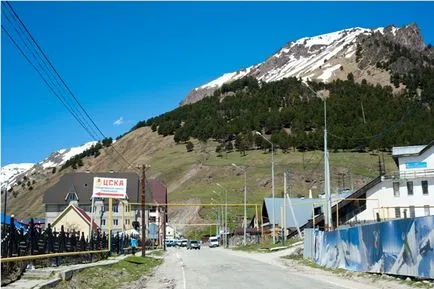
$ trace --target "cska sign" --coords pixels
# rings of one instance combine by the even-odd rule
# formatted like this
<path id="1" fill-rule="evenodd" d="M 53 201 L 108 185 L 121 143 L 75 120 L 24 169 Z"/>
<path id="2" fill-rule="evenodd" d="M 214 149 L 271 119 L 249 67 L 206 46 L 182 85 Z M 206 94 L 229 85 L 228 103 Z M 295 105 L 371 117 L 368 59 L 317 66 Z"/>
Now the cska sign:
<path id="1" fill-rule="evenodd" d="M 127 198 L 126 190 L 127 184 L 127 179 L 123 178 L 112 178 L 94 177 L 93 188 L 93 193 L 92 198 L 110 198 L 123 199 Z"/>

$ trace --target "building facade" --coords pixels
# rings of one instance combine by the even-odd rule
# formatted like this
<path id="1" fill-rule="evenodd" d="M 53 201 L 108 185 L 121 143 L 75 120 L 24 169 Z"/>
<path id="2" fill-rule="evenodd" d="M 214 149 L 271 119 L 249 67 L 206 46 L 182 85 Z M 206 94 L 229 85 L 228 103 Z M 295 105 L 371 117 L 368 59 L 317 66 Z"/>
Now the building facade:
<path id="1" fill-rule="evenodd" d="M 92 199 L 93 181 L 94 177 L 121 178 L 127 179 L 127 199 L 123 200 L 113 199 L 112 210 L 111 228 L 113 233 L 125 231 L 133 229 L 134 221 L 141 227 L 141 220 L 140 187 L 139 176 L 135 173 L 92 173 L 85 172 L 81 173 L 68 173 L 62 176 L 59 182 L 45 192 L 43 201 L 45 208 L 45 215 L 47 223 L 53 223 L 64 210 L 71 204 L 79 208 L 92 217 Z M 154 223 L 160 228 L 159 235 L 164 236 L 164 220 L 166 216 L 167 188 L 157 180 L 147 179 L 145 190 L 146 193 L 145 200 L 147 204 L 145 212 L 146 227 L 149 228 L 149 224 Z M 93 210 L 93 219 L 103 232 L 108 232 L 109 228 L 109 204 L 108 199 L 95 198 Z"/>
<path id="2" fill-rule="evenodd" d="M 382 176 L 380 182 L 366 192 L 366 209 L 355 216 L 351 221 L 371 221 L 379 219 L 384 220 L 399 218 L 427 216 L 434 215 L 434 141 L 427 145 L 423 146 L 393 147 L 392 151 L 392 156 L 399 170 L 393 173 Z"/>
<path id="3" fill-rule="evenodd" d="M 74 204 L 70 204 L 66 209 L 62 211 L 52 223 L 52 229 L 55 231 L 60 232 L 63 225 L 63 227 L 65 232 L 75 233 L 80 232 L 81 237 L 81 231 L 86 239 L 89 235 L 91 223 L 91 217 L 83 210 L 78 207 Z M 94 232 L 99 229 L 97 224 L 94 222 L 92 222 L 92 228 Z"/>

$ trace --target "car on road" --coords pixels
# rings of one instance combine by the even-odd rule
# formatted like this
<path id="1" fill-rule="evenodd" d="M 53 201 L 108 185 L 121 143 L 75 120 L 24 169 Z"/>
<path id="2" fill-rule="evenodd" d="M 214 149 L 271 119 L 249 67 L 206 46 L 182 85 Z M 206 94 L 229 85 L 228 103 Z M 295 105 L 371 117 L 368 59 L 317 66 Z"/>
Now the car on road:
<path id="1" fill-rule="evenodd" d="M 183 247 L 187 247 L 188 241 L 187 239 L 182 239 L 181 242 L 180 246 Z"/>
<path id="2" fill-rule="evenodd" d="M 215 247 L 219 247 L 219 237 L 215 236 L 217 237 L 210 237 L 208 241 L 208 246 L 211 248 Z"/>
<path id="3" fill-rule="evenodd" d="M 170 239 L 165 241 L 166 247 L 172 247 L 176 246 L 176 240 L 172 240 Z"/>
<path id="4" fill-rule="evenodd" d="M 188 243 L 187 249 L 194 250 L 192 249 L 199 250 L 200 250 L 200 241 L 196 240 L 190 240 Z"/>

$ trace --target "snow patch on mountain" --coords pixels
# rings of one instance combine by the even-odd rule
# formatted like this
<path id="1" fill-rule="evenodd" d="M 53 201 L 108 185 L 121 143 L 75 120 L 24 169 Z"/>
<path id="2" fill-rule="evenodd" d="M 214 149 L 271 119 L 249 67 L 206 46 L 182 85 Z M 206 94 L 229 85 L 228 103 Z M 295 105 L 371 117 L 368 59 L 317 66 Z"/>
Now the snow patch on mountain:
<path id="1" fill-rule="evenodd" d="M 325 69 L 321 75 L 317 77 L 318 79 L 325 80 L 329 79 L 333 76 L 333 72 L 339 69 L 341 65 L 339 64 L 336 65 L 329 68 Z"/>
<path id="2" fill-rule="evenodd" d="M 222 86 L 224 83 L 238 79 L 239 79 L 245 76 L 250 73 L 255 66 L 251 66 L 247 68 L 239 71 L 224 74 L 218 78 L 198 88 L 195 88 L 195 90 Z"/>
<path id="3" fill-rule="evenodd" d="M 0 177 L 1 189 L 9 189 L 12 183 L 15 183 L 18 176 L 19 176 L 33 167 L 34 163 L 20 163 L 16 164 L 9 164 L 3 167 L 1 167 L 0 173 Z"/>
<path id="4" fill-rule="evenodd" d="M 92 141 L 79 146 L 66 149 L 62 149 L 58 151 L 53 153 L 47 158 L 43 161 L 40 162 L 36 165 L 42 166 L 43 169 L 47 169 L 47 168 L 60 166 L 73 157 L 83 152 L 88 149 L 93 145 L 94 145 L 98 142 L 96 141 Z"/>
<path id="5" fill-rule="evenodd" d="M 0 179 L 1 185 L 1 189 L 8 189 L 12 186 L 16 184 L 21 177 L 30 173 L 33 173 L 39 170 L 44 170 L 53 167 L 58 167 L 62 165 L 67 161 L 76 155 L 81 153 L 97 143 L 96 141 L 91 141 L 93 142 L 88 142 L 80 146 L 65 149 L 61 149 L 58 151 L 51 154 L 44 160 L 35 164 L 31 163 L 11 164 L 5 166 L 1 168 L 1 175 Z"/>

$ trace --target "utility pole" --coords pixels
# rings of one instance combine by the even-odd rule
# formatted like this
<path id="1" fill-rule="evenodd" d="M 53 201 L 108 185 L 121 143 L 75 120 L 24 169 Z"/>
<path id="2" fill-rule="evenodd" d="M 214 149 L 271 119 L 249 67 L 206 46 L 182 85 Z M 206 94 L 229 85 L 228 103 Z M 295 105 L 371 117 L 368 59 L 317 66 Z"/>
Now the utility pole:
<path id="1" fill-rule="evenodd" d="M 304 238 L 303 237 L 300 230 L 295 214 L 292 203 L 291 199 L 286 192 L 287 182 L 286 180 L 289 175 L 289 171 L 285 172 L 284 173 L 284 186 L 286 199 L 289 205 L 292 216 L 298 233 L 300 239 Z M 285 228 L 286 226 L 286 216 L 285 218 Z M 283 205 L 286 206 L 286 203 Z M 285 202 L 285 199 L 284 200 Z M 286 212 L 285 213 L 286 215 Z"/>
<path id="2" fill-rule="evenodd" d="M 146 184 L 145 186 L 146 178 L 146 165 L 142 165 L 141 187 L 141 214 L 142 230 L 141 234 L 142 242 L 142 257 L 145 257 L 146 253 L 145 247 L 146 235 L 146 230 L 145 211 L 145 192 Z"/>
<path id="3" fill-rule="evenodd" d="M 259 135 L 265 140 L 269 143 L 271 144 L 272 156 L 271 171 L 272 169 L 272 230 L 273 244 L 276 243 L 275 228 L 275 192 L 274 173 L 274 144 L 259 132 L 257 131 L 254 132 L 258 135 Z"/>
<path id="4" fill-rule="evenodd" d="M 327 117 L 326 102 L 326 98 L 324 95 L 324 152 L 324 190 L 326 197 L 326 212 L 324 220 L 325 224 L 325 229 L 327 230 L 332 227 L 331 212 L 331 208 L 330 185 L 330 181 L 329 162 L 329 158 L 327 146 Z M 307 88 L 317 96 L 319 94 L 314 90 L 306 83 L 302 81 L 306 86 Z"/>
<path id="5" fill-rule="evenodd" d="M 4 217 L 3 232 L 5 235 L 6 229 L 6 218 L 7 202 L 7 196 L 8 192 L 7 189 L 4 189 L 3 191 L 5 196 L 4 197 L 4 209 L 3 213 Z"/>
<path id="6" fill-rule="evenodd" d="M 245 246 L 247 243 L 247 237 L 246 239 L 247 233 L 247 205 L 246 207 L 247 199 L 247 170 L 246 166 L 240 167 L 233 163 L 232 162 L 232 166 L 242 169 L 244 173 L 244 216 L 243 225 L 244 229 L 243 234 L 243 245 Z"/>
<path id="7" fill-rule="evenodd" d="M 326 104 L 326 100 L 324 97 L 324 124 L 325 122 L 324 131 L 324 167 L 325 191 L 327 208 L 326 211 L 327 213 L 325 225 L 326 229 L 328 230 L 332 227 L 331 212 L 330 188 L 330 181 L 329 162 L 329 158 L 327 144 L 327 119 Z"/>

